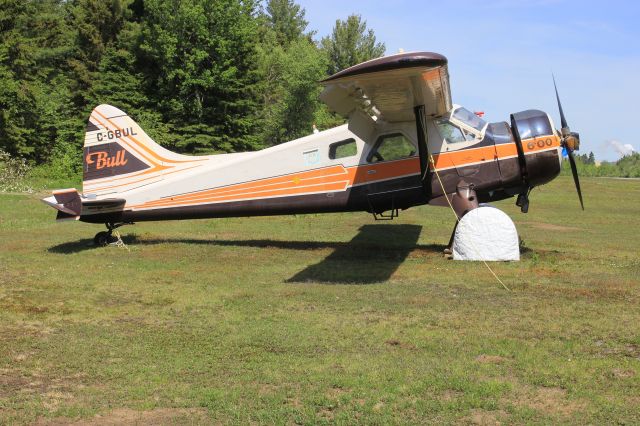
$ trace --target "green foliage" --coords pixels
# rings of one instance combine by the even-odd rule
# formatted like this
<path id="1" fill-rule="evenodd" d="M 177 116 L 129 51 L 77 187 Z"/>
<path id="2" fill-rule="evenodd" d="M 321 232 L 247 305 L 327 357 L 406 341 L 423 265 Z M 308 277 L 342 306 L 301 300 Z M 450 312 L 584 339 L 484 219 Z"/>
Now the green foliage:
<path id="1" fill-rule="evenodd" d="M 620 159 L 616 164 L 620 171 L 620 174 L 624 177 L 640 177 L 640 153 L 635 152 L 630 155 L 625 156 Z"/>
<path id="2" fill-rule="evenodd" d="M 640 153 L 635 153 L 625 156 L 616 162 L 603 162 L 597 165 L 592 152 L 588 155 L 579 155 L 575 156 L 579 176 L 596 177 L 614 177 L 635 178 L 640 177 Z M 563 161 L 561 174 L 566 175 L 571 175 L 570 165 L 568 161 Z"/>
<path id="3" fill-rule="evenodd" d="M 362 20 L 361 15 L 350 15 L 345 22 L 337 19 L 331 37 L 322 38 L 321 45 L 328 58 L 328 74 L 330 75 L 349 67 L 368 60 L 383 56 L 386 49 L 384 43 L 377 43 L 376 38 L 372 29 L 367 29 L 366 21 Z"/>
<path id="4" fill-rule="evenodd" d="M 291 0 L 268 0 L 266 7 L 266 17 L 267 27 L 271 29 L 276 36 L 277 42 L 282 46 L 286 46 L 295 41 L 303 38 L 308 23 L 305 19 L 305 10 Z"/>
<path id="5" fill-rule="evenodd" d="M 575 155 L 576 160 L 580 161 L 584 164 L 590 164 L 595 165 L 595 156 L 593 152 L 589 152 L 589 154 Z"/>
<path id="6" fill-rule="evenodd" d="M 312 42 L 304 38 L 292 42 L 286 47 L 281 46 L 272 39 L 264 42 L 258 49 L 257 57 L 259 66 L 258 71 L 262 77 L 261 84 L 263 88 L 260 92 L 262 96 L 261 109 L 262 139 L 268 145 L 273 145 L 312 133 L 312 124 L 315 120 L 315 114 L 319 106 L 318 96 L 320 92 L 319 80 L 323 78 L 326 66 L 324 57 Z"/>
<path id="7" fill-rule="evenodd" d="M 339 66 L 312 40 L 314 32 L 308 32 L 304 9 L 292 0 L 268 0 L 262 9 L 258 0 L 0 0 L 0 149 L 38 165 L 38 173 L 47 172 L 60 179 L 75 179 L 81 171 L 81 154 L 87 117 L 95 106 L 106 103 L 116 106 L 129 114 L 159 143 L 175 151 L 195 154 L 259 149 L 309 134 L 314 122 L 323 130 L 344 122 L 319 103 L 320 82 L 331 66 Z M 345 49 L 344 66 L 382 54 L 385 46 L 375 43 L 375 37 L 359 17 L 351 16 L 336 31 L 336 49 Z"/>
<path id="8" fill-rule="evenodd" d="M 252 69 L 256 49 L 257 25 L 253 16 L 255 7 L 252 2 L 240 2 L 236 0 L 209 0 L 173 2 L 155 0 L 145 2 L 146 19 L 143 24 L 141 49 L 147 66 L 146 73 L 153 80 L 152 93 L 165 119 L 179 131 L 183 129 L 181 138 L 175 145 L 183 151 L 194 152 L 197 148 L 212 147 L 228 151 L 255 148 L 256 142 L 253 130 L 256 105 L 252 91 L 258 77 Z"/>
<path id="9" fill-rule="evenodd" d="M 323 103 L 321 103 L 316 110 L 314 116 L 314 120 L 319 130 L 324 130 L 329 129 L 343 124 L 347 121 L 343 117 L 333 112 Z"/>
<path id="10" fill-rule="evenodd" d="M 29 167 L 24 158 L 13 157 L 9 154 L 1 150 L 0 151 L 0 192 L 31 192 L 31 189 L 26 182 L 26 176 L 29 171 Z"/>

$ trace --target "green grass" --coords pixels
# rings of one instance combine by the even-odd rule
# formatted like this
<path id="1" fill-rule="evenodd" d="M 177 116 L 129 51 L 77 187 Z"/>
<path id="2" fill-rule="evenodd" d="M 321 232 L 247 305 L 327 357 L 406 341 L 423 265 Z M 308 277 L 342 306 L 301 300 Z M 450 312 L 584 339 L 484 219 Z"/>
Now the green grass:
<path id="1" fill-rule="evenodd" d="M 504 291 L 481 263 L 447 261 L 440 253 L 454 225 L 450 210 L 424 206 L 403 212 L 396 222 L 375 222 L 365 213 L 147 223 L 120 229 L 129 248 L 90 248 L 91 238 L 102 227 L 74 222 L 54 223 L 55 212 L 32 195 L 0 195 L 0 423 L 29 423 L 78 419 L 149 423 L 424 423 L 640 423 L 640 181 L 582 179 L 586 210 L 581 212 L 570 178 L 560 177 L 547 186 L 534 190 L 528 215 L 519 213 L 511 200 L 497 204 L 514 219 L 527 248 L 521 262 L 491 264 L 512 292 Z"/>

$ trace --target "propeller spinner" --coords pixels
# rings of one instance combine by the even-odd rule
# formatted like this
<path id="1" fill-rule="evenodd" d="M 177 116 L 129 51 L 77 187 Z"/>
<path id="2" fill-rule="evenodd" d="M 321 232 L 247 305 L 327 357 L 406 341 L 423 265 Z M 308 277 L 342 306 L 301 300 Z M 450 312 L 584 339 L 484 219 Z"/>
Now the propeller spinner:
<path id="1" fill-rule="evenodd" d="M 555 77 L 552 75 L 556 97 L 558 105 L 561 121 L 561 125 L 562 145 L 566 150 L 569 160 L 573 178 L 580 202 L 583 211 L 584 209 L 583 198 L 581 193 L 581 189 L 575 159 L 572 151 L 579 150 L 580 140 L 579 134 L 575 132 L 571 132 L 566 120 L 558 93 Z"/>

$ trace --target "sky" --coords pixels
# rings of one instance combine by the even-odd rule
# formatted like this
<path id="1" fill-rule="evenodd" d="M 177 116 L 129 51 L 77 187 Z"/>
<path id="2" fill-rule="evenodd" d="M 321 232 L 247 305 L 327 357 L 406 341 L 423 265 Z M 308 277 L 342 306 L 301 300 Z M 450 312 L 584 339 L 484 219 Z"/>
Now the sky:
<path id="1" fill-rule="evenodd" d="M 351 14 L 360 14 L 374 32 L 378 40 L 386 45 L 388 55 L 400 51 L 430 51 L 440 53 L 448 58 L 453 102 L 475 111 L 484 111 L 487 121 L 508 121 L 510 113 L 536 108 L 550 113 L 558 129 L 560 121 L 552 80 L 554 73 L 565 115 L 570 128 L 581 135 L 581 153 L 594 152 L 597 160 L 617 160 L 625 149 L 640 150 L 640 126 L 640 39 L 640 1 L 505 0 L 468 1 L 388 0 L 383 2 L 370 0 L 296 0 L 306 11 L 307 29 L 317 31 L 316 39 L 330 34 L 338 18 L 344 20 Z"/>

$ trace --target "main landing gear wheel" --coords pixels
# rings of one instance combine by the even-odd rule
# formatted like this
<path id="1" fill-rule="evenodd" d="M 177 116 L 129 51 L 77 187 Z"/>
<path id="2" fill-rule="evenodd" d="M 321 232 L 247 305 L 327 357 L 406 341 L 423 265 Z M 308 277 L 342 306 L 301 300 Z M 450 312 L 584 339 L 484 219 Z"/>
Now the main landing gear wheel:
<path id="1" fill-rule="evenodd" d="M 133 224 L 133 222 L 124 222 L 120 223 L 104 223 L 108 230 L 99 232 L 94 236 L 94 243 L 96 246 L 103 247 L 117 242 L 118 238 L 112 235 L 113 231 L 121 226 L 126 225 Z"/>
<path id="2" fill-rule="evenodd" d="M 94 237 L 94 245 L 101 247 L 103 247 L 113 243 L 118 239 L 112 235 L 111 232 L 107 231 L 102 231 L 97 233 Z"/>

